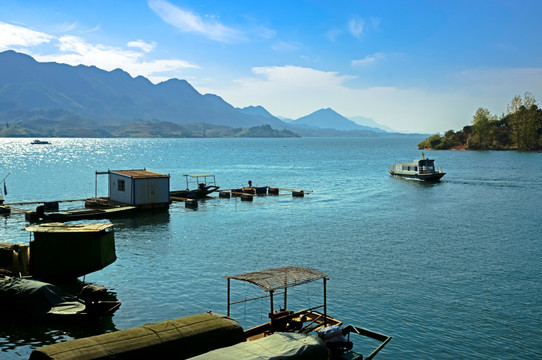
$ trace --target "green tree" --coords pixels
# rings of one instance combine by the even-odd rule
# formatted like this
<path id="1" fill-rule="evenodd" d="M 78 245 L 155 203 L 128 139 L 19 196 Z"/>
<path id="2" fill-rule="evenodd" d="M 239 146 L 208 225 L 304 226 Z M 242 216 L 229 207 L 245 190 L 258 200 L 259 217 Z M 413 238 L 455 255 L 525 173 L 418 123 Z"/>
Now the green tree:
<path id="1" fill-rule="evenodd" d="M 511 125 L 515 143 L 518 148 L 520 147 L 520 132 L 521 128 L 520 124 L 521 120 L 519 115 L 520 109 L 523 105 L 523 101 L 519 95 L 515 95 L 510 104 L 507 105 L 507 114 L 510 120 L 510 125 Z"/>
<path id="2" fill-rule="evenodd" d="M 492 142 L 491 137 L 492 136 L 491 131 L 492 127 L 491 122 L 495 117 L 491 114 L 489 110 L 485 108 L 478 108 L 475 114 L 474 114 L 472 122 L 473 126 L 473 135 L 469 139 L 468 146 L 474 148 L 487 149 Z"/>
<path id="3" fill-rule="evenodd" d="M 540 136 L 539 132 L 540 128 L 540 111 L 538 108 L 537 102 L 533 94 L 525 91 L 523 99 L 518 95 L 513 98 L 511 103 L 507 107 L 508 114 L 514 135 L 514 139 L 518 150 L 532 150 L 537 148 L 540 146 L 539 141 Z"/>

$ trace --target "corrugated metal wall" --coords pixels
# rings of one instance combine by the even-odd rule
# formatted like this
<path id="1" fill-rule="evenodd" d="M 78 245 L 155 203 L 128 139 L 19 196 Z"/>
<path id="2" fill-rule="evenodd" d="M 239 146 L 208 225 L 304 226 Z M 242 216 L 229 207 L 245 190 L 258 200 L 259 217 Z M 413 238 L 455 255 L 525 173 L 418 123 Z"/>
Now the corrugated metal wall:
<path id="1" fill-rule="evenodd" d="M 135 179 L 134 196 L 134 201 L 133 205 L 137 205 L 157 203 L 169 203 L 169 178 L 146 178 L 144 179 Z"/>

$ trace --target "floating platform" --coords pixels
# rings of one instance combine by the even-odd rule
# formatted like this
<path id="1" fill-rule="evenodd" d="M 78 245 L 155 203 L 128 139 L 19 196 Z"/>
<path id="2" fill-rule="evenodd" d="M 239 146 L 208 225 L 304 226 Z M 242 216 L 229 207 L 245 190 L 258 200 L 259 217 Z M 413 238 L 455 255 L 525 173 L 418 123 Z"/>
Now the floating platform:
<path id="1" fill-rule="evenodd" d="M 11 243 L 0 243 L 0 268 L 14 274 L 52 280 L 70 280 L 104 268 L 116 260 L 113 224 L 78 224 L 56 223 L 46 223 L 42 224 L 29 226 L 24 229 L 33 233 L 33 239 L 29 244 Z"/>
<path id="2" fill-rule="evenodd" d="M 138 211 L 139 208 L 135 206 L 129 206 L 108 208 L 96 209 L 81 210 L 57 212 L 53 212 L 49 213 L 45 212 L 44 207 L 38 206 L 37 210 L 25 213 L 25 218 L 29 221 L 62 221 L 60 222 L 93 219 L 107 219 L 115 217 L 130 215 Z"/>

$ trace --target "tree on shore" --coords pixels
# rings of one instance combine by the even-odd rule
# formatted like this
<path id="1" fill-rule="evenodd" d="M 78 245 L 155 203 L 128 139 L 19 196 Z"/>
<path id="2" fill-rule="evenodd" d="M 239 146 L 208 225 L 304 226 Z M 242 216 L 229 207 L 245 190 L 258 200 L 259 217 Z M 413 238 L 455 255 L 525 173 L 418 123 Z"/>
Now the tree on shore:
<path id="1" fill-rule="evenodd" d="M 493 141 L 492 136 L 492 125 L 490 121 L 496 121 L 496 116 L 491 114 L 489 110 L 485 108 L 478 108 L 473 118 L 472 123 L 472 135 L 468 139 L 467 144 L 469 148 L 476 149 L 482 149 L 487 148 L 492 145 Z"/>
<path id="2" fill-rule="evenodd" d="M 491 114 L 489 110 L 484 108 L 478 108 L 472 119 L 472 126 L 466 126 L 461 130 L 457 132 L 449 129 L 442 138 L 438 133 L 417 144 L 420 149 L 447 149 L 458 147 L 475 150 L 509 150 L 516 149 L 522 151 L 533 151 L 542 150 L 542 110 L 538 108 L 536 98 L 529 92 L 525 92 L 523 98 L 517 94 L 507 106 L 507 114 L 499 118 L 495 115 Z"/>

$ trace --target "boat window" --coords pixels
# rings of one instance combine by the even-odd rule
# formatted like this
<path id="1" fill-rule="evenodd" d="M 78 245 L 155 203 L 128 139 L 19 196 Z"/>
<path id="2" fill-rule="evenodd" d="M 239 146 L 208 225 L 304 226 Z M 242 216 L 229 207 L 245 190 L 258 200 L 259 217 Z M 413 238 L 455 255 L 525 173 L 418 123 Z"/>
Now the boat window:
<path id="1" fill-rule="evenodd" d="M 419 169 L 416 167 L 415 166 L 414 171 L 417 171 Z"/>
<path id="2" fill-rule="evenodd" d="M 124 192 L 125 190 L 125 180 L 118 180 L 118 191 Z"/>

